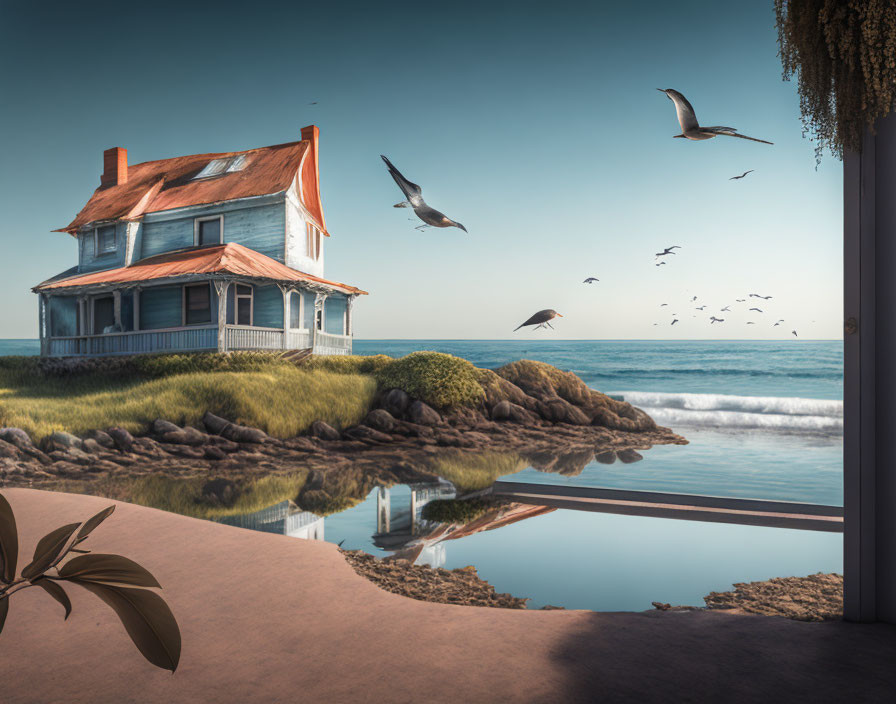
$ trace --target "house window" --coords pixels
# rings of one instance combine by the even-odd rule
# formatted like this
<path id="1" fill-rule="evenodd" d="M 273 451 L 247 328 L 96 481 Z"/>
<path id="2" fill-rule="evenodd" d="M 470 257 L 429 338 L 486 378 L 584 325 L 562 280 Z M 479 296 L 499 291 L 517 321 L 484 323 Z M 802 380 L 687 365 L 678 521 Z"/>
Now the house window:
<path id="1" fill-rule="evenodd" d="M 115 225 L 96 227 L 94 231 L 95 247 L 95 256 L 99 256 L 107 253 L 114 252 L 116 248 L 116 229 Z"/>
<path id="2" fill-rule="evenodd" d="M 93 299 L 93 334 L 97 335 L 105 333 L 111 330 L 114 326 L 115 321 L 114 310 L 114 300 L 113 296 L 98 297 Z"/>
<path id="3" fill-rule="evenodd" d="M 251 326 L 253 323 L 253 287 L 248 285 L 237 284 L 235 288 L 235 306 L 236 312 L 235 321 L 237 325 Z"/>
<path id="4" fill-rule="evenodd" d="M 301 328 L 301 320 L 302 304 L 301 295 L 293 291 L 290 295 L 290 328 L 295 329 Z"/>
<path id="5" fill-rule="evenodd" d="M 195 180 L 214 177 L 226 173 L 231 173 L 244 170 L 247 160 L 247 155 L 243 154 L 233 157 L 217 158 L 209 162 L 193 179 Z"/>
<path id="6" fill-rule="evenodd" d="M 315 226 L 310 223 L 306 223 L 306 255 L 310 258 L 316 260 L 318 259 L 320 254 L 321 234 L 319 230 Z"/>
<path id="7" fill-rule="evenodd" d="M 214 217 L 198 218 L 194 221 L 194 235 L 195 245 L 201 247 L 218 245 L 223 243 L 223 215 L 213 216 Z"/>
<path id="8" fill-rule="evenodd" d="M 184 286 L 184 325 L 193 325 L 206 324 L 211 322 L 211 302 L 210 287 L 208 283 Z"/>

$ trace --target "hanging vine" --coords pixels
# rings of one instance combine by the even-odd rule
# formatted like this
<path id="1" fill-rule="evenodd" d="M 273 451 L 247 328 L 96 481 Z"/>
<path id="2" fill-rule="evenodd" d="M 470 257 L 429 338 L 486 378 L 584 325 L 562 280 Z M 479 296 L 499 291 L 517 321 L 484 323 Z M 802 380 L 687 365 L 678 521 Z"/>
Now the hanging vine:
<path id="1" fill-rule="evenodd" d="M 860 151 L 866 126 L 873 131 L 875 121 L 889 113 L 896 104 L 896 0 L 774 0 L 784 80 L 797 76 L 803 128 L 816 143 L 816 159 L 820 160 L 823 149 L 827 147 L 839 159 L 846 150 Z"/>

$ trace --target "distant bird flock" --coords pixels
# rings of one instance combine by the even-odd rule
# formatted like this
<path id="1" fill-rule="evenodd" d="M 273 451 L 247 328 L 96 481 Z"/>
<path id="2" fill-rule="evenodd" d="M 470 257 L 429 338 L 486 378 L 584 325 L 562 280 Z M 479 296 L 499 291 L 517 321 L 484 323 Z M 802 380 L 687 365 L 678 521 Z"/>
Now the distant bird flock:
<path id="1" fill-rule="evenodd" d="M 722 126 L 704 126 L 699 124 L 693 107 L 683 94 L 675 89 L 657 89 L 668 97 L 674 105 L 681 132 L 673 137 L 696 141 L 704 141 L 720 136 L 731 137 L 771 145 L 772 142 L 741 134 L 735 128 Z M 395 208 L 411 208 L 421 223 L 415 229 L 455 227 L 467 232 L 466 227 L 430 206 L 423 200 L 421 187 L 405 178 L 386 156 L 380 155 L 389 172 L 406 200 L 395 204 Z M 536 329 L 554 329 L 550 321 L 563 316 L 554 309 L 544 309 L 535 313 L 515 328 L 514 332 L 524 327 Z M 679 254 L 674 250 L 683 250 L 682 245 L 671 245 L 654 254 L 654 264 L 657 268 L 668 264 L 667 258 Z M 773 296 L 754 293 L 749 293 L 746 298 L 735 298 L 735 304 L 742 304 L 753 298 L 769 301 Z M 755 169 L 749 169 L 731 177 L 727 180 L 742 180 L 749 174 L 754 173 Z M 708 319 L 710 325 L 725 323 L 726 319 L 711 314 Z M 596 276 L 589 276 L 581 283 L 589 285 L 601 282 Z M 763 309 L 753 306 L 745 312 L 764 315 Z M 736 312 L 731 309 L 732 303 L 728 303 L 717 312 Z M 677 314 L 672 313 L 670 327 L 680 322 Z M 693 309 L 702 312 L 706 310 L 708 303 L 702 303 Z M 778 319 L 771 327 L 779 327 L 785 319 Z M 748 320 L 745 325 L 756 325 L 757 320 Z M 696 295 L 690 299 L 691 304 L 699 301 Z M 797 330 L 790 330 L 793 336 L 798 337 Z M 669 303 L 663 302 L 658 307 L 667 307 Z M 652 326 L 658 326 L 660 322 L 654 322 Z"/>

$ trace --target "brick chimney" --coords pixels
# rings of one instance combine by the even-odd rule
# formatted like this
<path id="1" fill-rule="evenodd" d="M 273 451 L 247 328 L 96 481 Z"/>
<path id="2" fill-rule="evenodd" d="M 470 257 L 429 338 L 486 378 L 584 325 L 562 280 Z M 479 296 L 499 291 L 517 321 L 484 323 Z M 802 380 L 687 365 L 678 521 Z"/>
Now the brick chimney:
<path id="1" fill-rule="evenodd" d="M 104 171 L 101 177 L 101 186 L 111 186 L 123 184 L 127 182 L 128 174 L 127 150 L 120 147 L 115 147 L 104 151 Z"/>

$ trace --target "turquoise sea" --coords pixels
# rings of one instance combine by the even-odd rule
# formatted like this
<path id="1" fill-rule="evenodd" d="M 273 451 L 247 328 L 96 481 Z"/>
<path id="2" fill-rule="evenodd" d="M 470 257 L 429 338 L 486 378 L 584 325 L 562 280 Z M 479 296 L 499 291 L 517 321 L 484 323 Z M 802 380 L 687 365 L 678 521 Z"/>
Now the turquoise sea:
<path id="1" fill-rule="evenodd" d="M 625 398 L 691 441 L 688 446 L 659 446 L 643 452 L 644 459 L 634 464 L 589 464 L 575 477 L 542 472 L 530 467 L 504 480 L 655 490 L 842 504 L 842 343 L 838 341 L 572 341 L 355 340 L 355 353 L 399 356 L 417 350 L 437 350 L 461 356 L 482 367 L 494 368 L 521 358 L 544 361 L 576 373 L 593 388 Z M 603 610 L 637 610 L 650 608 L 650 601 L 696 604 L 711 590 L 727 590 L 733 582 L 842 570 L 842 536 L 835 534 L 590 513 L 560 510 L 487 532 L 425 546 L 416 561 L 452 568 L 473 564 L 499 590 L 530 597 L 533 608 L 548 604 Z M 382 556 L 390 553 L 377 533 L 375 492 L 355 508 L 321 519 L 320 532 L 327 540 Z M 0 354 L 37 354 L 36 340 L 0 340 Z M 401 486 L 390 489 L 392 509 L 398 517 L 411 489 Z"/>

